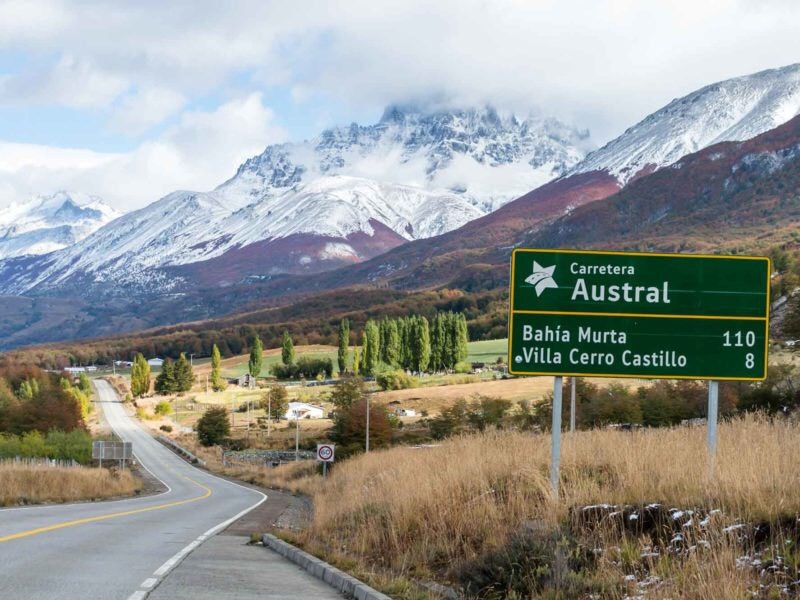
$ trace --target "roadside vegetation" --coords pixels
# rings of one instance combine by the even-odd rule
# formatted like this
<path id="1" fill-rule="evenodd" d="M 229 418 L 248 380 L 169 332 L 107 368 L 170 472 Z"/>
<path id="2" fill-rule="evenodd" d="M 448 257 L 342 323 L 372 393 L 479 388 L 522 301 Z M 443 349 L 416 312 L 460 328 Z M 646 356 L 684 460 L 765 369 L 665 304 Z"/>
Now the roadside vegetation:
<path id="1" fill-rule="evenodd" d="M 48 463 L 0 461 L 0 506 L 11 506 L 44 503 L 58 503 L 89 500 L 96 500 L 134 495 L 142 488 L 142 482 L 129 471 L 125 471 L 80 467 L 52 466 Z"/>
<path id="2" fill-rule="evenodd" d="M 128 471 L 101 469 L 89 466 L 92 462 L 92 439 L 86 423 L 93 409 L 91 402 L 92 388 L 91 381 L 84 372 L 77 377 L 44 372 L 35 368 L 9 368 L 0 372 L 0 505 L 10 505 L 99 499 L 134 494 L 141 489 L 141 481 Z"/>
<path id="3" fill-rule="evenodd" d="M 763 577 L 760 566 L 741 565 L 741 556 L 787 564 L 786 577 L 797 577 L 796 517 L 800 512 L 800 474 L 792 459 L 800 449 L 799 426 L 787 421 L 748 416 L 721 424 L 715 476 L 709 477 L 703 428 L 663 428 L 631 432 L 596 430 L 568 434 L 563 440 L 560 500 L 553 501 L 548 482 L 549 436 L 495 430 L 455 438 L 434 448 L 398 448 L 370 453 L 336 465 L 327 481 L 314 475 L 303 488 L 313 496 L 315 509 L 312 525 L 297 538 L 305 547 L 330 557 L 358 562 L 359 570 L 443 582 L 479 597 L 505 597 L 509 594 L 578 597 L 593 594 L 611 598 L 648 592 L 646 597 L 722 597 L 710 590 L 730 590 L 730 598 L 762 595 L 761 584 L 770 593 L 781 594 L 781 578 Z M 753 528 L 763 523 L 771 524 L 770 533 L 757 542 Z"/>

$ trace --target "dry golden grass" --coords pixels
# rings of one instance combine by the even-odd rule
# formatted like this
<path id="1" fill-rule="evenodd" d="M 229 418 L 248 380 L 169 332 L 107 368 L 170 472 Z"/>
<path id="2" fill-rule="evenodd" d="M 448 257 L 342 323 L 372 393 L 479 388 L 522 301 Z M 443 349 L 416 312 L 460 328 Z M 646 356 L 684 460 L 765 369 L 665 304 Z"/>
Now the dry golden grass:
<path id="1" fill-rule="evenodd" d="M 132 495 L 141 489 L 143 483 L 128 471 L 111 471 L 104 469 L 81 467 L 60 467 L 0 464 L 0 502 L 2 506 L 51 502 L 59 503 L 84 500 L 91 500 Z"/>
<path id="2" fill-rule="evenodd" d="M 645 430 L 633 433 L 599 430 L 563 436 L 561 500 L 555 502 L 548 491 L 549 436 L 499 432 L 455 439 L 429 449 L 398 448 L 373 453 L 338 465 L 326 481 L 313 483 L 315 511 L 313 526 L 304 534 L 308 544 L 320 544 L 396 572 L 405 572 L 413 565 L 417 572 L 442 575 L 453 565 L 473 559 L 488 548 L 500 546 L 523 522 L 534 520 L 557 526 L 565 521 L 570 507 L 598 503 L 626 503 L 659 502 L 684 508 L 721 508 L 728 519 L 753 520 L 800 513 L 800 472 L 795 463 L 800 450 L 800 427 L 784 422 L 772 424 L 752 417 L 720 426 L 716 478 L 709 480 L 706 459 L 705 428 Z M 695 581 L 711 574 L 698 571 Z"/>
<path id="3" fill-rule="evenodd" d="M 526 400 L 536 403 L 542 400 L 545 395 L 553 390 L 553 377 L 521 377 L 502 380 L 494 380 L 398 390 L 375 393 L 372 397 L 376 402 L 387 404 L 392 401 L 399 401 L 404 408 L 412 408 L 418 410 L 426 410 L 432 415 L 439 414 L 442 410 L 451 406 L 459 399 L 468 399 L 475 395 L 482 395 L 501 398 L 513 401 Z M 646 380 L 604 378 L 586 378 L 586 380 L 597 385 L 605 386 L 618 383 L 628 387 L 637 387 L 652 384 Z"/>

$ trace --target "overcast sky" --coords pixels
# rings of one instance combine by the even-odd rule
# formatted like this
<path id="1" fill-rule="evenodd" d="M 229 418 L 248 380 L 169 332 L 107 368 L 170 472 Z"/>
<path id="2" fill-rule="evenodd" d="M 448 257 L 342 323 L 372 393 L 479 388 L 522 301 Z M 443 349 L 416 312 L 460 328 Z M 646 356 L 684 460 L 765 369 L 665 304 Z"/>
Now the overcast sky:
<path id="1" fill-rule="evenodd" d="M 329 125 L 375 121 L 388 103 L 442 100 L 461 106 L 486 103 L 524 115 L 533 110 L 589 129 L 596 144 L 602 144 L 668 101 L 714 81 L 800 61 L 800 2 L 789 0 L 409 0 L 207 1 L 114 1 L 0 0 L 0 205 L 64 188 L 100 195 L 122 211 L 140 207 L 175 189 L 209 190 L 232 175 L 239 163 L 271 143 L 308 138 Z"/>

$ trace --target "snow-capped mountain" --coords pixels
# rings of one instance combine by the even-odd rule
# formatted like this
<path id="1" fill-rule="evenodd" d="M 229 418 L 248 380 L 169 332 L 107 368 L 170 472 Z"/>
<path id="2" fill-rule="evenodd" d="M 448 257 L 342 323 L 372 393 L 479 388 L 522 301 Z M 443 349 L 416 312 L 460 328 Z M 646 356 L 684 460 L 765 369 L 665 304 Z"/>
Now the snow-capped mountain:
<path id="1" fill-rule="evenodd" d="M 60 191 L 48 196 L 39 196 L 22 203 L 14 204 L 0 210 L 0 259 L 29 255 L 41 255 L 68 247 L 83 239 L 98 229 L 117 218 L 120 214 L 97 197 L 75 192 Z"/>
<path id="2" fill-rule="evenodd" d="M 160 269 L 203 263 L 206 271 L 225 263 L 224 276 L 254 276 L 288 272 L 314 272 L 369 258 L 407 241 L 435 236 L 457 228 L 538 185 L 560 175 L 583 157 L 590 143 L 587 134 L 550 119 L 529 118 L 521 121 L 512 115 L 501 116 L 491 108 L 424 113 L 392 107 L 376 125 L 332 128 L 308 142 L 268 146 L 263 153 L 243 163 L 232 178 L 210 192 L 177 191 L 142 209 L 130 213 L 73 246 L 22 269 L 14 265 L 4 267 L 2 292 L 22 294 L 36 288 L 44 291 L 80 281 L 82 286 L 110 283 L 162 290 L 182 284 L 174 271 L 167 278 Z M 232 257 L 246 257 L 247 269 L 220 258 L 230 252 Z"/>
<path id="3" fill-rule="evenodd" d="M 374 251 L 364 253 L 348 241 L 354 234 L 361 233 L 373 238 L 379 225 L 394 232 L 385 249 L 414 238 L 427 237 L 456 228 L 483 214 L 457 194 L 430 192 L 417 188 L 343 176 L 328 176 L 289 189 L 282 194 L 239 208 L 239 204 L 216 192 L 175 192 L 142 209 L 126 214 L 81 242 L 49 258 L 47 266 L 39 271 L 27 269 L 17 278 L 15 288 L 6 290 L 18 293 L 43 283 L 52 288 L 76 275 L 96 281 L 132 285 L 164 283 L 163 277 L 152 270 L 162 267 L 184 265 L 216 258 L 230 251 L 268 240 L 287 238 L 304 234 L 332 241 L 321 247 L 298 255 L 297 267 L 338 257 L 348 262 L 358 261 L 378 253 Z M 264 271 L 269 273 L 270 256 L 264 256 Z"/>
<path id="4" fill-rule="evenodd" d="M 601 148 L 591 153 L 570 172 L 577 173 L 604 170 L 613 175 L 623 184 L 642 172 L 648 172 L 673 163 L 684 156 L 719 142 L 747 140 L 787 122 L 800 112 L 800 63 L 711 84 L 672 102 L 647 117 Z"/>
<path id="5" fill-rule="evenodd" d="M 485 213 L 562 174 L 579 162 L 592 147 L 588 132 L 578 130 L 551 118 L 529 117 L 522 120 L 513 115 L 501 115 L 490 107 L 479 109 L 421 111 L 417 109 L 392 106 L 387 109 L 377 124 L 365 126 L 355 124 L 326 130 L 310 141 L 269 146 L 262 154 L 243 162 L 234 177 L 214 191 L 230 201 L 248 203 L 327 175 L 345 175 L 418 187 L 431 191 L 448 191 L 461 196 Z"/>

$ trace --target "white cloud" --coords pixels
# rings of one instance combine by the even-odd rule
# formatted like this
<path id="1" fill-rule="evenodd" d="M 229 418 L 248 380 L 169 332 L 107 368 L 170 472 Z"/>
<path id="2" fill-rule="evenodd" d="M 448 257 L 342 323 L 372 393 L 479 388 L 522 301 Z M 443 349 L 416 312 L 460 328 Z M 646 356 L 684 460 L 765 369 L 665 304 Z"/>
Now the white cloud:
<path id="1" fill-rule="evenodd" d="M 124 76 L 106 73 L 96 67 L 90 60 L 66 54 L 60 57 L 57 63 L 49 67 L 33 69 L 14 76 L 7 76 L 0 81 L 0 103 L 16 105 L 25 104 L 35 104 L 58 105 L 79 108 L 106 107 L 130 85 Z"/>
<path id="2" fill-rule="evenodd" d="M 226 85 L 241 72 L 254 71 L 257 84 L 286 86 L 299 102 L 316 95 L 373 111 L 391 101 L 436 97 L 465 102 L 491 101 L 500 107 L 526 111 L 534 106 L 590 127 L 601 141 L 672 99 L 709 82 L 800 60 L 800 38 L 796 34 L 800 3 L 782 0 L 755 3 L 744 0 L 648 0 L 455 0 L 394 2 L 306 0 L 300 4 L 243 0 L 234 3 L 188 0 L 169 2 L 89 2 L 48 0 L 45 4 L 12 1 L 0 5 L 0 46 L 22 51 L 54 64 L 37 75 L 17 74 L 5 83 L 5 95 L 79 105 L 110 106 L 129 89 L 140 90 L 136 97 L 121 103 L 141 106 L 144 112 L 138 120 L 125 113 L 111 116 L 113 126 L 137 128 L 149 126 L 174 113 L 177 97 L 191 98 Z"/>
<path id="3" fill-rule="evenodd" d="M 208 188 L 229 175 L 239 159 L 283 135 L 272 124 L 271 112 L 247 93 L 279 86 L 296 106 L 310 106 L 307 122 L 336 121 L 344 114 L 376 114 L 387 103 L 432 100 L 459 104 L 487 102 L 525 114 L 533 108 L 589 129 L 600 144 L 671 100 L 710 82 L 800 61 L 800 3 L 784 0 L 671 0 L 409 0 L 398 2 L 306 0 L 300 4 L 251 0 L 222 3 L 212 0 L 139 1 L 9 0 L 0 3 L 0 49 L 25 57 L 18 70 L 0 71 L 0 103 L 64 105 L 97 112 L 108 119 L 107 131 L 135 135 L 150 132 L 199 98 L 228 97 L 237 89 L 238 97 L 212 113 L 184 113 L 176 127 L 143 141 L 138 149 L 100 167 L 50 168 L 58 177 L 40 177 L 42 168 L 33 169 L 25 185 L 2 178 L 3 187 L 28 190 L 36 179 L 47 192 L 53 181 L 74 178 L 77 188 L 138 206 L 175 187 Z M 214 125 L 227 121 L 228 129 Z"/>
<path id="4" fill-rule="evenodd" d="M 74 189 L 102 197 L 118 209 L 126 211 L 141 207 L 176 189 L 206 190 L 214 187 L 233 175 L 238 165 L 246 158 L 262 151 L 267 144 L 283 141 L 287 132 L 273 124 L 273 112 L 263 105 L 261 94 L 254 93 L 243 97 L 233 99 L 212 111 L 192 111 L 184 113 L 177 125 L 167 130 L 156 139 L 144 142 L 132 152 L 116 154 L 95 153 L 90 151 L 18 144 L 0 143 L 0 204 L 62 189 Z"/>
<path id="5" fill-rule="evenodd" d="M 109 128 L 114 131 L 135 135 L 142 133 L 151 127 L 160 123 L 180 111 L 187 102 L 186 97 L 174 90 L 156 87 L 142 90 L 124 97 L 114 111 Z"/>

